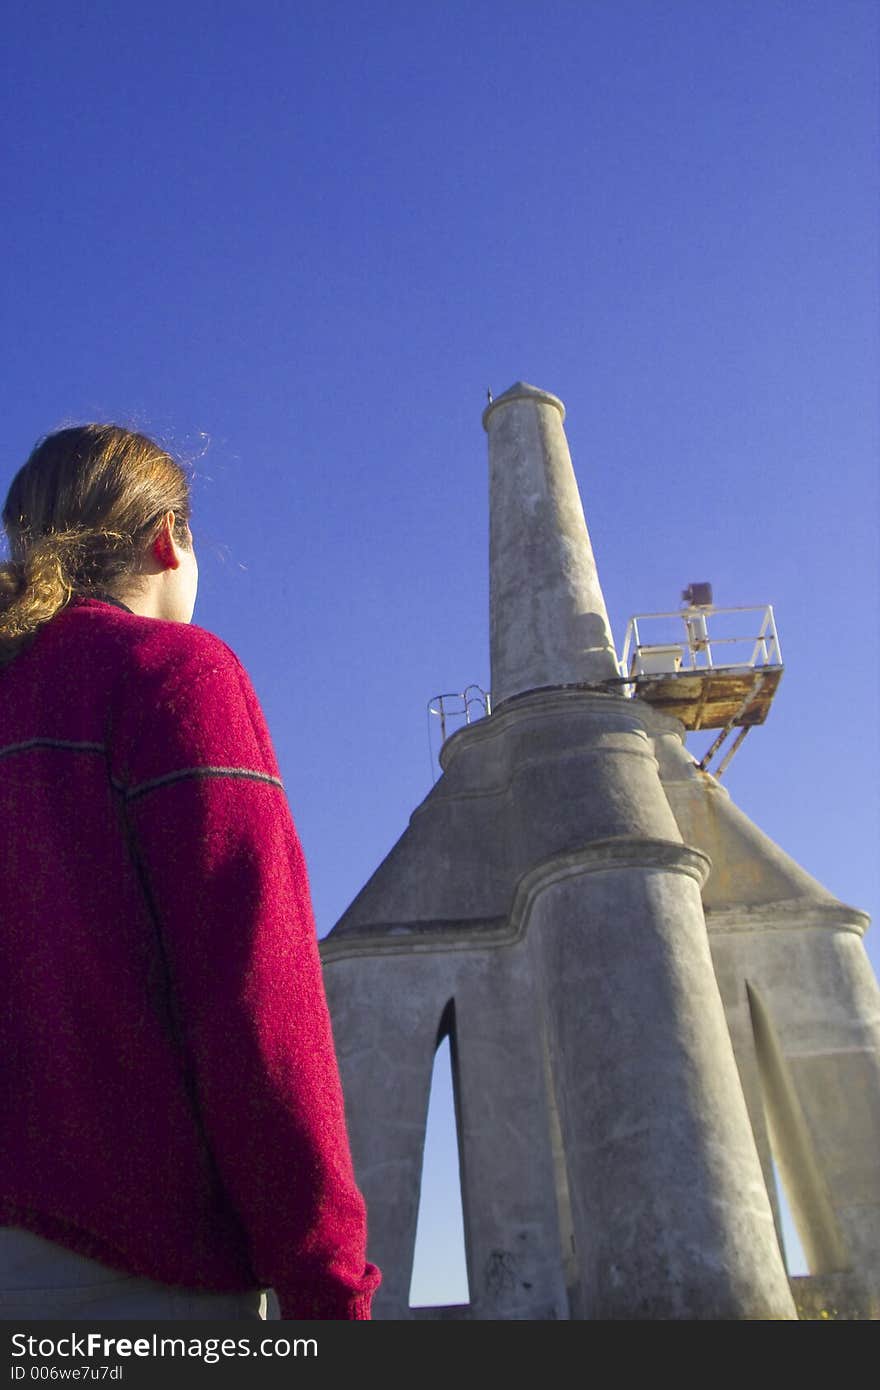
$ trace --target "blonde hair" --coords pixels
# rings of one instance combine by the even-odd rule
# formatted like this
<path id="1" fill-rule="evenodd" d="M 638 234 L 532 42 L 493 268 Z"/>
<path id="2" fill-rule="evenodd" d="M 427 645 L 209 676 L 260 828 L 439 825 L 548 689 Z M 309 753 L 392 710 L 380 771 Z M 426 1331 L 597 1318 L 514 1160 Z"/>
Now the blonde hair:
<path id="1" fill-rule="evenodd" d="M 59 430 L 42 438 L 11 482 L 2 515 L 12 559 L 0 563 L 0 670 L 31 643 L 41 627 L 68 604 L 74 595 L 98 592 L 135 575 L 141 555 L 148 549 L 169 510 L 175 513 L 173 536 L 184 549 L 190 549 L 191 490 L 185 466 L 145 435 L 111 424 L 93 423 Z"/>

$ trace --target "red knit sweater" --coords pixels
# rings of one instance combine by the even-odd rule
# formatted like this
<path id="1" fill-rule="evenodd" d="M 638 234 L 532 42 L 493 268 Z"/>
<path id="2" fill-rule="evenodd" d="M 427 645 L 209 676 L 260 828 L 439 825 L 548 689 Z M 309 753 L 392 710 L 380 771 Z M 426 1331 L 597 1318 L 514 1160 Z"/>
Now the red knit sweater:
<path id="1" fill-rule="evenodd" d="M 140 617 L 118 602 L 75 597 L 0 674 L 0 1224 L 19 1225 L 119 1269 L 170 1284 L 221 1291 L 274 1287 L 282 1318 L 367 1319 L 380 1274 L 365 1256 L 365 1207 L 354 1177 L 304 859 L 261 707 L 243 665 L 224 641 L 197 625 Z"/>

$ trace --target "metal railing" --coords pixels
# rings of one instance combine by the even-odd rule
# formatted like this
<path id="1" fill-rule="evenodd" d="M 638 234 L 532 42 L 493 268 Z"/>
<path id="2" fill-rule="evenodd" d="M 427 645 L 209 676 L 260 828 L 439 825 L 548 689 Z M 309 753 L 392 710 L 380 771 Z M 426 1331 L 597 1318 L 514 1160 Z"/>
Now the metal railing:
<path id="1" fill-rule="evenodd" d="M 463 720 L 464 724 L 468 725 L 477 719 L 491 715 L 491 694 L 475 684 L 470 684 L 461 692 L 448 692 L 437 695 L 430 700 L 427 707 L 429 750 L 432 777 L 435 781 L 433 742 L 431 737 L 432 715 L 440 719 L 441 746 L 446 741 L 449 720 Z M 459 708 L 450 707 L 449 702 L 459 702 Z M 476 715 L 472 714 L 475 709 L 479 711 Z"/>
<path id="2" fill-rule="evenodd" d="M 441 740 L 445 741 L 446 737 L 447 719 L 463 717 L 466 724 L 472 723 L 471 712 L 475 705 L 481 712 L 476 718 L 484 717 L 491 714 L 491 695 L 476 684 L 467 685 L 463 692 L 449 692 L 435 696 L 428 703 L 428 714 L 438 716 L 440 720 Z M 444 702 L 453 700 L 461 702 L 461 709 L 449 709 Z M 469 695 L 470 691 L 476 691 L 477 695 Z"/>
<path id="3" fill-rule="evenodd" d="M 627 627 L 619 670 L 623 678 L 717 668 L 754 668 L 783 665 L 772 605 L 722 608 L 707 605 L 682 609 L 672 612 L 637 615 L 631 618 Z M 748 633 L 730 635 L 722 632 L 710 633 L 710 620 L 732 614 L 761 614 Z M 642 625 L 663 621 L 668 625 L 671 619 L 684 625 L 684 636 L 644 642 Z M 737 646 L 740 652 L 730 651 Z"/>

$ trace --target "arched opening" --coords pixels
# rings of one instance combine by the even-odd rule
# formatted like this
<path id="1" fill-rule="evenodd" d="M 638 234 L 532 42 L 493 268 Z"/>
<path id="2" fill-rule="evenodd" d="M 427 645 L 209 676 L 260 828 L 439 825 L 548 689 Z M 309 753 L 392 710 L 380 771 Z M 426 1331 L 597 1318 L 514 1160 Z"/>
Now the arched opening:
<path id="1" fill-rule="evenodd" d="M 846 1270 L 848 1261 L 833 1210 L 817 1160 L 791 1071 L 766 1004 L 754 985 L 747 981 L 746 987 L 760 1077 L 766 1126 L 772 1158 L 782 1228 L 780 1240 L 790 1275 L 805 1272 L 816 1274 Z M 806 1269 L 794 1269 L 788 1258 L 806 1265 Z"/>
<path id="2" fill-rule="evenodd" d="M 414 1257 L 409 1296 L 409 1307 L 436 1307 L 468 1303 L 470 1299 L 467 1271 L 461 1185 L 461 1160 L 455 1075 L 457 1067 L 454 1002 L 450 1000 L 443 1012 L 438 1029 L 426 1124 Z"/>
<path id="3" fill-rule="evenodd" d="M 771 1163 L 780 1220 L 780 1242 L 787 1273 L 790 1277 L 810 1274 L 809 1266 L 792 1213 L 786 1190 L 780 1174 L 773 1149 L 771 1140 Z"/>

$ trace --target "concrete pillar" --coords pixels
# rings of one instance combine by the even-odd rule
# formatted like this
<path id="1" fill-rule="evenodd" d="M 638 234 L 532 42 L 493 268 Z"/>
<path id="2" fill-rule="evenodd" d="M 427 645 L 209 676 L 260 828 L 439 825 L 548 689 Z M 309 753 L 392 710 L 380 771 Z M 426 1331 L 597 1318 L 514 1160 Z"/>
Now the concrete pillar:
<path id="1" fill-rule="evenodd" d="M 534 908 L 533 929 L 542 931 L 547 958 L 547 1013 L 553 1033 L 556 1086 L 567 1160 L 585 1318 L 704 1319 L 792 1318 L 793 1308 L 762 1174 L 711 969 L 696 882 L 666 866 L 654 871 L 640 864 L 594 874 L 589 864 L 544 892 Z M 677 877 L 690 884 L 684 895 Z"/>
<path id="2" fill-rule="evenodd" d="M 520 692 L 556 685 L 598 682 L 618 674 L 612 637 L 563 426 L 565 410 L 559 398 L 520 381 L 492 402 L 482 415 L 489 442 L 490 502 L 490 645 L 493 706 Z"/>
<path id="3" fill-rule="evenodd" d="M 568 690 L 518 696 L 494 715 L 497 739 L 504 738 L 515 797 L 509 833 L 517 860 L 532 866 L 519 882 L 513 918 L 522 912 L 542 985 L 544 1018 L 566 1167 L 580 1285 L 580 1317 L 666 1319 L 791 1318 L 795 1316 L 770 1205 L 709 951 L 699 887 L 710 869 L 707 858 L 683 843 L 663 791 L 638 702 L 607 694 Z"/>
<path id="4" fill-rule="evenodd" d="M 463 1208 L 467 1241 L 472 1317 L 478 1320 L 520 1319 L 556 1320 L 570 1317 L 559 1231 L 559 1219 L 544 1062 L 539 997 L 528 940 L 491 954 L 463 953 L 455 1008 L 457 1037 L 454 1055 L 461 1127 Z"/>
<path id="5" fill-rule="evenodd" d="M 445 1001 L 444 980 L 425 974 L 418 957 L 370 955 L 345 942 L 341 949 L 328 937 L 322 944 L 325 982 L 345 1099 L 348 1130 L 356 1176 L 368 1208 L 368 1255 L 382 1269 L 383 1281 L 374 1298 L 373 1316 L 378 1319 L 407 1320 L 421 1180 L 424 1138 L 438 1024 Z"/>

